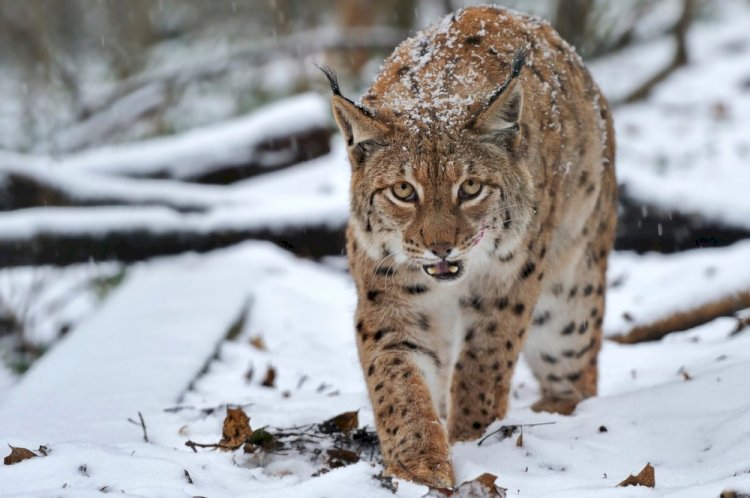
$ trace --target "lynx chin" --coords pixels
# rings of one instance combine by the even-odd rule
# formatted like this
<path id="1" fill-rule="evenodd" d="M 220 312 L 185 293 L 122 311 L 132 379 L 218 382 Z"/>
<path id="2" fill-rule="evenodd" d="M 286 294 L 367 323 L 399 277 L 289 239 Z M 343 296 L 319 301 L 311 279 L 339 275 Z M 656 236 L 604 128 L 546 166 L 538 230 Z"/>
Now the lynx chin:
<path id="1" fill-rule="evenodd" d="M 597 355 L 601 345 L 607 259 L 613 243 L 616 215 L 613 126 L 607 102 L 574 50 L 545 21 L 490 6 L 463 9 L 398 45 L 359 104 L 342 95 L 333 72 L 325 70 L 331 85 L 333 114 L 347 144 L 351 170 L 351 215 L 347 230 L 347 248 L 351 272 L 357 287 L 356 333 L 358 350 L 375 415 L 387 474 L 438 487 L 450 487 L 454 483 L 449 444 L 480 437 L 490 423 L 506 415 L 511 378 L 521 350 L 539 382 L 541 397 L 532 408 L 568 414 L 597 391 Z"/>

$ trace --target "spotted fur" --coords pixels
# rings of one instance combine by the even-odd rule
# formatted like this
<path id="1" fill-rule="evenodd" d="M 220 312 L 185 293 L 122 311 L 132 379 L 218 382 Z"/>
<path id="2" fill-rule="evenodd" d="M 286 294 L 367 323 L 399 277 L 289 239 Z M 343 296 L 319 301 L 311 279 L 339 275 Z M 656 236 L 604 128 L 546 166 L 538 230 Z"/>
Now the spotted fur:
<path id="1" fill-rule="evenodd" d="M 352 171 L 350 220 L 347 232 L 349 261 L 359 297 L 356 315 L 357 345 L 389 474 L 444 488 L 454 483 L 448 442 L 479 437 L 490 423 L 506 414 L 512 372 L 522 349 L 541 386 L 542 396 L 535 409 L 570 413 L 579 401 L 596 393 L 597 361 L 604 308 L 604 277 L 615 226 L 614 136 L 608 105 L 577 55 L 546 22 L 493 7 L 465 8 L 406 40 L 392 54 L 359 105 L 341 96 L 332 74 L 333 114 L 347 142 Z M 482 185 L 477 195 L 468 195 L 461 185 L 470 178 Z"/>

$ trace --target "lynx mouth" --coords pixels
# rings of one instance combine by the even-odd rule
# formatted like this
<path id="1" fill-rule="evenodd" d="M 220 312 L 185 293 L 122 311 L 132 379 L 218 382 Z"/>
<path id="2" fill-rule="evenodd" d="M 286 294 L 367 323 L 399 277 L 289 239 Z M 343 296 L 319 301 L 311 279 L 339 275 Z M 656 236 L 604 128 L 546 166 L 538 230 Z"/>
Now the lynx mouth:
<path id="1" fill-rule="evenodd" d="M 463 274 L 463 265 L 461 261 L 448 261 L 444 259 L 435 264 L 429 265 L 424 265 L 423 268 L 426 273 L 437 280 L 448 281 L 457 279 Z"/>

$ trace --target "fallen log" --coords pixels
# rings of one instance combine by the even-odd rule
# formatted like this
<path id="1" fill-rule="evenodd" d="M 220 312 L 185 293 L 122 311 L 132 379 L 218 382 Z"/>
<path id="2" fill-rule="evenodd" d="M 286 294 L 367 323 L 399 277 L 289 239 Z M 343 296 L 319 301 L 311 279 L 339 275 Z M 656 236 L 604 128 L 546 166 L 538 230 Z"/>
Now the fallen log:
<path id="1" fill-rule="evenodd" d="M 687 330 L 709 322 L 719 317 L 729 315 L 750 307 L 750 291 L 742 292 L 709 302 L 691 309 L 678 312 L 649 324 L 637 326 L 624 334 L 609 337 L 612 341 L 624 344 L 631 344 L 658 340 L 671 333 Z"/>
<path id="2" fill-rule="evenodd" d="M 30 158 L 36 162 L 44 162 L 61 169 L 135 178 L 166 179 L 209 184 L 228 184 L 258 175 L 276 171 L 327 154 L 330 150 L 331 127 L 328 101 L 317 94 L 303 94 L 265 107 L 248 116 L 238 118 L 219 124 L 191 130 L 177 135 L 147 140 L 131 144 L 107 146 L 57 158 Z"/>
<path id="3" fill-rule="evenodd" d="M 220 207 L 204 213 L 179 213 L 167 208 L 155 207 L 42 208 L 11 212 L 0 217 L 0 267 L 51 265 L 62 266 L 90 261 L 116 261 L 128 263 L 185 252 L 205 252 L 239 243 L 249 239 L 270 241 L 293 252 L 299 256 L 317 258 L 324 256 L 341 254 L 343 246 L 343 227 L 346 221 L 346 205 L 336 199 L 310 197 L 291 207 L 266 202 L 254 205 Z"/>

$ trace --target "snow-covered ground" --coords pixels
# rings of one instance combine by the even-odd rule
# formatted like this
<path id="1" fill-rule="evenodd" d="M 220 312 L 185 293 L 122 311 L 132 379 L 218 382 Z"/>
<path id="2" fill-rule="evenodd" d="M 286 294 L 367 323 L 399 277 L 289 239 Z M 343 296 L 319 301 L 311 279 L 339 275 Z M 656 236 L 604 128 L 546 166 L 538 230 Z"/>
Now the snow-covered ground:
<path id="1" fill-rule="evenodd" d="M 343 412 L 358 410 L 360 426 L 373 426 L 373 416 L 355 351 L 352 327 L 355 302 L 353 284 L 337 259 L 322 264 L 301 260 L 269 244 L 251 242 L 207 254 L 161 258 L 132 266 L 100 307 L 90 298 L 69 312 L 77 327 L 19 380 L 0 366 L 0 443 L 33 449 L 45 444 L 47 455 L 0 468 L 0 496 L 98 496 L 103 492 L 142 497 L 385 497 L 394 495 L 373 477 L 383 469 L 364 461 L 314 476 L 323 463 L 294 452 L 260 458 L 243 453 L 185 447 L 185 442 L 218 443 L 227 404 L 244 408 L 253 427 L 286 427 L 316 423 Z M 737 320 L 725 317 L 652 343 L 622 345 L 606 341 L 600 357 L 600 396 L 586 401 L 569 417 L 533 413 L 529 408 L 539 395 L 536 383 L 523 361 L 515 373 L 509 417 L 493 426 L 524 424 L 522 447 L 516 437 L 455 445 L 453 458 L 459 483 L 491 471 L 511 497 L 714 497 L 727 488 L 750 494 L 750 329 L 731 336 Z M 616 108 L 619 175 L 629 189 L 656 205 L 679 206 L 731 225 L 750 226 L 749 196 L 750 116 L 750 6 L 727 2 L 722 15 L 697 26 L 689 38 L 694 61 L 664 82 L 645 103 Z M 141 197 L 212 209 L 209 213 L 191 213 L 178 221 L 203 226 L 317 218 L 335 224 L 345 220 L 348 173 L 337 138 L 332 154 L 293 168 L 223 188 L 141 180 Z M 745 242 L 729 247 L 667 255 L 616 253 L 611 259 L 605 332 L 612 335 L 680 310 L 750 288 L 750 244 Z M 61 230 L 92 229 L 107 216 L 124 223 L 154 223 L 154 230 L 178 222 L 176 213 L 154 206 L 95 211 L 86 228 L 65 209 L 31 210 L 2 215 L 0 235 L 51 226 Z M 641 81 L 669 55 L 668 43 L 660 41 L 595 65 L 593 71 L 609 95 L 623 95 L 625 79 Z M 81 194 L 131 195 L 130 179 L 97 176 L 121 159 L 106 157 L 57 176 L 38 163 L 40 175 L 81 190 Z M 656 469 L 656 488 L 615 486 L 649 463 Z M 427 488 L 399 481 L 396 497 L 421 497 Z M 29 278 L 29 269 L 18 269 L 16 277 L 5 270 L 0 276 L 15 281 Z M 277 373 L 272 388 L 262 385 L 270 367 Z M 143 415 L 148 443 L 138 422 L 138 411 Z"/>
<path id="2" fill-rule="evenodd" d="M 297 259 L 268 244 L 249 243 L 201 257 L 183 256 L 140 264 L 103 307 L 81 325 L 79 331 L 42 359 L 0 407 L 0 441 L 33 449 L 44 443 L 50 455 L 0 469 L 0 492 L 12 496 L 85 496 L 102 488 L 129 496 L 310 496 L 392 496 L 371 477 L 380 471 L 364 461 L 311 478 L 320 465 L 301 455 L 271 456 L 260 464 L 239 451 L 191 450 L 183 445 L 187 440 L 218 443 L 226 403 L 243 406 L 254 427 L 286 427 L 319 422 L 345 411 L 359 410 L 361 425 L 372 425 L 373 419 L 351 333 L 354 296 L 351 280 L 343 271 Z M 459 482 L 489 471 L 499 476 L 498 484 L 509 489 L 509 496 L 656 496 L 695 497 L 716 496 L 725 488 L 750 489 L 750 401 L 746 384 L 750 371 L 750 331 L 730 337 L 735 321 L 726 317 L 656 343 L 627 346 L 606 342 L 601 357 L 600 396 L 583 403 L 573 417 L 533 413 L 529 407 L 539 394 L 533 378 L 523 363 L 516 374 L 510 412 L 503 424 L 555 423 L 524 428 L 523 447 L 516 447 L 516 437 L 455 445 L 454 460 Z M 203 375 L 195 341 L 214 343 L 244 311 L 246 318 L 237 337 L 221 344 L 217 355 Z M 616 484 L 650 462 L 656 469 L 656 490 L 615 488 Z M 642 256 L 642 263 L 629 266 L 636 280 L 651 272 L 652 256 Z M 427 488 L 400 482 L 398 496 L 419 498 Z M 278 372 L 274 388 L 260 385 L 269 365 Z M 141 427 L 127 421 L 143 413 L 150 443 L 143 442 Z M 609 295 L 615 311 L 628 296 L 615 290 Z M 665 308 L 679 306 L 681 295 L 661 296 Z M 249 340 L 261 336 L 266 350 L 253 347 Z"/>

